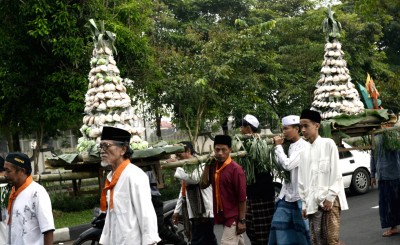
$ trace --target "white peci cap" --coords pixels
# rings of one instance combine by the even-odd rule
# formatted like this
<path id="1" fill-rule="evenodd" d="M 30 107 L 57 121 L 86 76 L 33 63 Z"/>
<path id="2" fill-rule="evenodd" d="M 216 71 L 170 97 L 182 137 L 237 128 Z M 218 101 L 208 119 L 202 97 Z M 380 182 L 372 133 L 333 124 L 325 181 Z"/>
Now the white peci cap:
<path id="1" fill-rule="evenodd" d="M 259 123 L 258 119 L 254 116 L 249 114 L 247 114 L 243 119 L 247 121 L 250 124 L 256 128 L 258 128 L 259 124 Z"/>
<path id="2" fill-rule="evenodd" d="M 290 115 L 288 116 L 287 116 L 283 118 L 282 119 L 282 126 L 296 125 L 300 123 L 300 117 L 295 115 Z"/>

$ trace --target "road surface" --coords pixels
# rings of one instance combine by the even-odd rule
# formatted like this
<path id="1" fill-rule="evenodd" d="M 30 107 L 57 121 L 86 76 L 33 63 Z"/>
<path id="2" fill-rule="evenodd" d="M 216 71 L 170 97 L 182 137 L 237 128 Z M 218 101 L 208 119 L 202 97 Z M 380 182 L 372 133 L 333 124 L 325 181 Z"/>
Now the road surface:
<path id="1" fill-rule="evenodd" d="M 341 232 L 340 239 L 347 245 L 400 245 L 400 234 L 392 237 L 381 237 L 384 230 L 380 227 L 378 203 L 378 192 L 376 188 L 366 194 L 357 196 L 347 195 L 347 199 L 349 204 L 350 209 L 341 213 Z M 214 230 L 218 240 L 220 240 L 222 233 L 222 225 L 215 225 Z M 72 241 L 64 242 L 64 245 L 72 245 Z M 245 243 L 249 245 L 250 243 L 246 235 Z"/>

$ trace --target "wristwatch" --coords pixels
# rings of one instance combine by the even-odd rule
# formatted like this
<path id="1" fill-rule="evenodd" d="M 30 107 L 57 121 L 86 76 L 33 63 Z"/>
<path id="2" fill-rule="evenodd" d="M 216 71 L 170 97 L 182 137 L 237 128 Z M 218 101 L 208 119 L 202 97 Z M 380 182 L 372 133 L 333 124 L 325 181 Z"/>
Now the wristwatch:
<path id="1" fill-rule="evenodd" d="M 238 222 L 242 223 L 240 224 L 245 224 L 246 223 L 246 219 L 239 219 Z"/>

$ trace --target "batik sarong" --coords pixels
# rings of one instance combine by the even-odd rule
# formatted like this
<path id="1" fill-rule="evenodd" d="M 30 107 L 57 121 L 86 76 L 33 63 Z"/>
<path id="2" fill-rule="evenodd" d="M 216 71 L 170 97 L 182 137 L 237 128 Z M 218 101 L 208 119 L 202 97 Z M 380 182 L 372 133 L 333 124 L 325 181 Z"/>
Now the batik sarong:
<path id="1" fill-rule="evenodd" d="M 378 180 L 379 196 L 379 209 L 381 225 L 382 228 L 387 228 L 396 226 L 400 224 L 400 179 L 395 180 Z"/>
<path id="2" fill-rule="evenodd" d="M 276 205 L 276 210 L 272 222 L 269 238 L 269 245 L 285 245 L 287 244 L 310 245 L 311 243 L 308 224 L 308 220 L 304 220 L 302 217 L 301 201 L 293 202 L 288 202 L 283 199 L 278 201 Z"/>
<path id="3" fill-rule="evenodd" d="M 321 208 L 315 213 L 308 216 L 309 219 L 311 240 L 313 245 L 335 245 L 339 244 L 340 219 L 340 204 L 338 198 L 336 198 L 330 211 L 325 211 Z"/>

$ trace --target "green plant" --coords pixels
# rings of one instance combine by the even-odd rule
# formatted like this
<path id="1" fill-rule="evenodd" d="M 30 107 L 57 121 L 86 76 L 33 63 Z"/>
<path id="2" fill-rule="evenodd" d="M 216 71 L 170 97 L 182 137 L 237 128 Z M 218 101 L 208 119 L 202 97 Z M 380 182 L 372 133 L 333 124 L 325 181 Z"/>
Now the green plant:
<path id="1" fill-rule="evenodd" d="M 99 195 L 93 195 L 71 196 L 67 195 L 69 194 L 61 193 L 55 193 L 50 195 L 52 203 L 53 209 L 54 210 L 59 210 L 65 212 L 69 212 L 80 211 L 89 209 L 93 209 L 95 207 L 99 205 L 99 201 L 100 199 Z"/>
<path id="2" fill-rule="evenodd" d="M 165 201 L 173 199 L 178 198 L 180 191 L 181 184 L 180 183 L 174 176 L 175 169 L 164 169 L 163 172 L 164 188 L 160 189 L 161 197 L 162 201 Z"/>
<path id="3" fill-rule="evenodd" d="M 53 210 L 53 215 L 56 229 L 66 227 L 72 227 L 78 225 L 89 223 L 93 218 L 93 210 L 91 209 L 87 209 L 85 210 L 78 211 L 72 212 L 65 212 L 58 210 Z"/>

